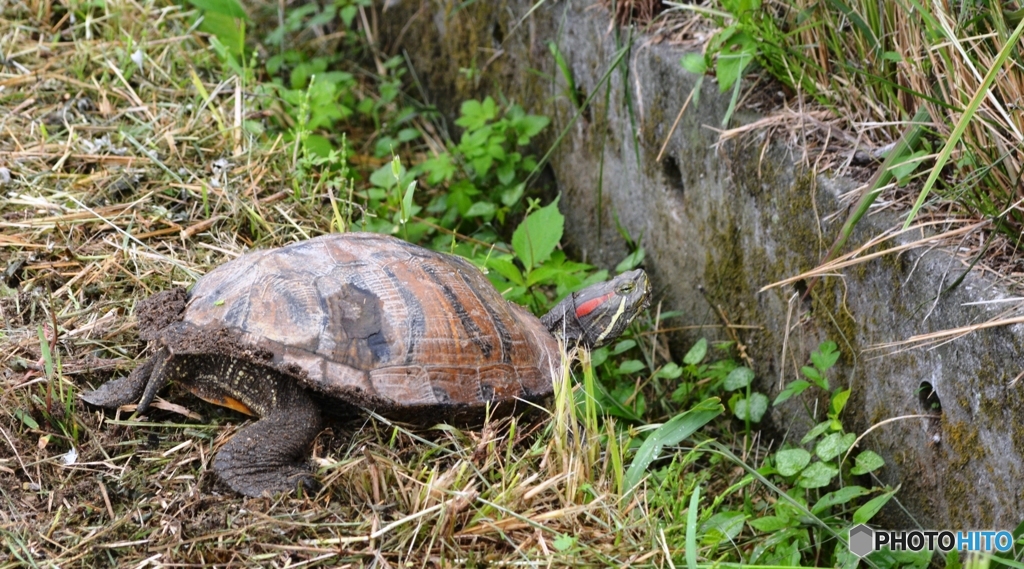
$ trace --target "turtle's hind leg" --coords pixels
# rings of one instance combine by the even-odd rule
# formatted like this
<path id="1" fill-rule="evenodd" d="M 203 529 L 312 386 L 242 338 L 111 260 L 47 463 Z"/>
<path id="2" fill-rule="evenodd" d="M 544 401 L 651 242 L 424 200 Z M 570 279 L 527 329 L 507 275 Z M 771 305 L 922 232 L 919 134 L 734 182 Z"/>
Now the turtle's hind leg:
<path id="1" fill-rule="evenodd" d="M 276 395 L 277 404 L 256 422 L 244 428 L 219 450 L 213 461 L 213 471 L 235 491 L 248 496 L 258 497 L 294 491 L 300 487 L 305 494 L 315 493 L 320 486 L 303 463 L 310 444 L 321 428 L 321 417 L 317 405 L 305 390 L 296 385 L 280 385 Z"/>

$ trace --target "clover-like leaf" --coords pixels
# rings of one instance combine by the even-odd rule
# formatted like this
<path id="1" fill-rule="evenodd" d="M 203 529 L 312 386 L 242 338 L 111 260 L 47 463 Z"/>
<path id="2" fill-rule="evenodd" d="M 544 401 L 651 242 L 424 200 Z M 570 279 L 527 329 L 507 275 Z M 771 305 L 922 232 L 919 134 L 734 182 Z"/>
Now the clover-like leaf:
<path id="1" fill-rule="evenodd" d="M 811 455 L 807 450 L 797 448 L 779 451 L 776 455 L 776 468 L 781 475 L 786 476 L 792 476 L 802 471 L 809 463 L 811 459 Z"/>

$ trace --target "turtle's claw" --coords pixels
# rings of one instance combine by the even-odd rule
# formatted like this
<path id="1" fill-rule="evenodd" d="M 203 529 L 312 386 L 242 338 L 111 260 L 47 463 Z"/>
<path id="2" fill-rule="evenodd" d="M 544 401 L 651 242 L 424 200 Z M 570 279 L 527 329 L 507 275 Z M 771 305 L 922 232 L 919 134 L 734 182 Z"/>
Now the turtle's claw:
<path id="1" fill-rule="evenodd" d="M 317 495 L 323 487 L 312 475 L 307 472 L 304 472 L 299 475 L 295 485 L 297 494 L 303 497 L 313 497 Z"/>

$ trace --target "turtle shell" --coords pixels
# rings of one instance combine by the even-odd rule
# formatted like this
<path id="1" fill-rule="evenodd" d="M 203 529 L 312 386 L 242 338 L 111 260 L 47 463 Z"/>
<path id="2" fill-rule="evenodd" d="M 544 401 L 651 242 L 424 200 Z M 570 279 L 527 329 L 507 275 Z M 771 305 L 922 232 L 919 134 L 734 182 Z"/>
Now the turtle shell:
<path id="1" fill-rule="evenodd" d="M 560 363 L 559 343 L 533 314 L 505 300 L 478 269 L 460 257 L 430 251 L 386 235 L 361 233 L 327 235 L 275 249 L 252 252 L 220 266 L 201 278 L 190 292 L 182 323 L 196 332 L 230 334 L 234 343 L 269 355 L 274 366 L 321 394 L 362 405 L 393 407 L 474 406 L 520 398 L 534 400 L 551 394 L 552 378 Z"/>

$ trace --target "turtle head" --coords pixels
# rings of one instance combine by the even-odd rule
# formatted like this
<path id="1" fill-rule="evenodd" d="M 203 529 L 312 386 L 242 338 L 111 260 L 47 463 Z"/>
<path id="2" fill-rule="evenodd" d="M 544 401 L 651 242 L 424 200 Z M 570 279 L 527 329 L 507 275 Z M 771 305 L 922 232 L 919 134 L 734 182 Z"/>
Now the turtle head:
<path id="1" fill-rule="evenodd" d="M 590 348 L 596 348 L 608 344 L 619 336 L 638 314 L 649 306 L 651 294 L 651 287 L 646 273 L 640 268 L 617 276 L 611 280 L 596 284 L 569 295 L 540 319 L 553 335 L 564 338 L 567 343 L 577 342 Z"/>

